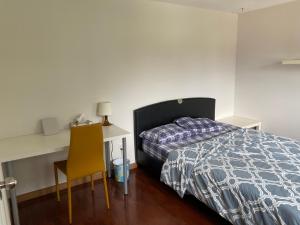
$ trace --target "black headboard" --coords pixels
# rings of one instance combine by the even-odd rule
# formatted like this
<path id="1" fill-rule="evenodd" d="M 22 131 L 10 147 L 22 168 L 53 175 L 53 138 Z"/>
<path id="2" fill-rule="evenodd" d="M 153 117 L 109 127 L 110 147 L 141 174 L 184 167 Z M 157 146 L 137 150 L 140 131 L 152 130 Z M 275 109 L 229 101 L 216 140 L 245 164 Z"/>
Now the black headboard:
<path id="1" fill-rule="evenodd" d="M 215 99 L 211 98 L 185 98 L 187 99 L 172 100 L 158 103 L 150 105 L 134 110 L 134 128 L 135 148 L 135 152 L 142 151 L 142 141 L 139 135 L 141 132 L 161 125 L 173 122 L 177 118 L 185 116 L 194 117 L 194 118 L 199 117 L 208 118 L 214 120 L 215 118 Z"/>

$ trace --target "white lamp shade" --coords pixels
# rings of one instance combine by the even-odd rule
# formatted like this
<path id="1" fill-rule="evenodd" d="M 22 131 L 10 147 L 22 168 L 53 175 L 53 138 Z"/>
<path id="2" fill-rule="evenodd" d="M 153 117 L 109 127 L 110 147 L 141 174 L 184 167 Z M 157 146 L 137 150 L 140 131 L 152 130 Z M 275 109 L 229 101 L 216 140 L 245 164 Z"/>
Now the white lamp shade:
<path id="1" fill-rule="evenodd" d="M 100 116 L 107 116 L 112 115 L 111 102 L 99 102 L 97 106 L 97 115 Z"/>

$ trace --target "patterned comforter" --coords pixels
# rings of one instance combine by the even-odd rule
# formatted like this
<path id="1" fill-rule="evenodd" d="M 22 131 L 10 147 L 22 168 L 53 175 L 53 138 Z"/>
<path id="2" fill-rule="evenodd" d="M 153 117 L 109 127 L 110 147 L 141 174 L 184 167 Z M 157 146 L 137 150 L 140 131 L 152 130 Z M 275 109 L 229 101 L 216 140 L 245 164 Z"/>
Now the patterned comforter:
<path id="1" fill-rule="evenodd" d="M 187 191 L 216 211 L 222 216 L 231 222 L 236 225 L 280 225 L 300 225 L 300 142 L 290 139 L 280 137 L 270 134 L 248 129 L 240 129 L 219 136 L 211 139 L 187 146 L 183 148 L 172 151 L 163 166 L 161 177 L 161 181 L 173 188 L 182 198 Z"/>

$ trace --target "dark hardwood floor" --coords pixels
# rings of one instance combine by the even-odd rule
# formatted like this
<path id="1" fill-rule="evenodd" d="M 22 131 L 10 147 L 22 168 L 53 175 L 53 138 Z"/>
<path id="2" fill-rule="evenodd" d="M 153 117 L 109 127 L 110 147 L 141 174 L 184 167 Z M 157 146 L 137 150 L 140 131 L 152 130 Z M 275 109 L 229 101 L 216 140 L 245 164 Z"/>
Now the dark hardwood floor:
<path id="1" fill-rule="evenodd" d="M 95 193 L 90 192 L 90 185 L 86 184 L 79 186 L 73 188 L 72 197 L 73 195 L 73 224 L 76 225 L 170 225 L 225 225 L 230 224 L 191 196 L 181 199 L 176 193 L 156 179 L 150 176 L 140 168 L 131 172 L 129 184 L 129 194 L 126 198 L 123 194 L 122 184 L 118 183 L 111 179 L 109 182 L 111 209 L 106 209 L 102 182 L 97 182 L 95 186 Z M 61 196 L 61 203 L 57 202 L 54 194 L 50 194 L 46 196 L 24 202 L 19 204 L 21 225 L 68 225 L 67 196 L 64 190 Z"/>

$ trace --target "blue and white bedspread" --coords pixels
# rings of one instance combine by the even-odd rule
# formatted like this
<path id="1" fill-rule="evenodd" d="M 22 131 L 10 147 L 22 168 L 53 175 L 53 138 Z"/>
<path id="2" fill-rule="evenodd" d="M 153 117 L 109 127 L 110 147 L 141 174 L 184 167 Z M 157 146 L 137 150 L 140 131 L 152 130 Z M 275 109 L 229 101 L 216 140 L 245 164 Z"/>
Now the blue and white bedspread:
<path id="1" fill-rule="evenodd" d="M 201 201 L 216 211 L 222 216 L 231 222 L 236 225 L 300 225 L 300 142 L 294 140 L 281 137 L 248 129 L 240 129 L 219 136 L 206 141 L 201 142 L 170 152 L 168 158 L 164 164 L 161 175 L 161 180 L 178 192 L 182 198 L 187 190 Z"/>

